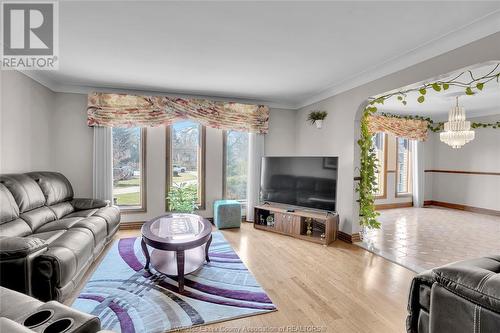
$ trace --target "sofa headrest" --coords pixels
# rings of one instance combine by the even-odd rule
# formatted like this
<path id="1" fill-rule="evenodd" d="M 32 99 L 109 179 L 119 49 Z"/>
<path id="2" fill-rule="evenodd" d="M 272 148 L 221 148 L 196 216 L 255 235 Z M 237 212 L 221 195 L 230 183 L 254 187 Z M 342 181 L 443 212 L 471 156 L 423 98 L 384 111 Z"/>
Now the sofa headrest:
<path id="1" fill-rule="evenodd" d="M 0 224 L 12 221 L 18 218 L 19 214 L 19 209 L 16 202 L 14 198 L 6 186 L 0 183 Z"/>
<path id="2" fill-rule="evenodd" d="M 66 201 L 72 200 L 74 195 L 72 187 L 70 183 L 66 177 L 60 173 L 54 172 L 45 172 L 31 172 L 27 174 L 30 177 L 37 182 L 41 189 L 44 195 L 46 200 L 45 204 L 49 206 L 55 204 Z"/>
<path id="3" fill-rule="evenodd" d="M 25 174 L 8 174 L 0 176 L 0 182 L 9 190 L 16 202 L 20 213 L 24 212 L 43 206 L 45 203 L 45 198 L 43 192 L 34 180 Z"/>

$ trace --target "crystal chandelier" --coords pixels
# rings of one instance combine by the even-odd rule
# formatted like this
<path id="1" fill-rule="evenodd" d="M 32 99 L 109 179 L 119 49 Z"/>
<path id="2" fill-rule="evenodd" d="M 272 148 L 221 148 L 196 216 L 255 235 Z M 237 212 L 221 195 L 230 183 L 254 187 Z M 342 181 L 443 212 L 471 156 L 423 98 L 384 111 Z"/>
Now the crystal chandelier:
<path id="1" fill-rule="evenodd" d="M 458 106 L 458 96 L 456 99 L 456 106 L 450 109 L 449 113 L 448 122 L 445 122 L 444 127 L 444 131 L 440 133 L 440 140 L 455 149 L 461 148 L 462 146 L 471 141 L 475 138 L 475 132 L 471 129 L 471 125 L 470 121 L 466 121 L 465 108 Z"/>

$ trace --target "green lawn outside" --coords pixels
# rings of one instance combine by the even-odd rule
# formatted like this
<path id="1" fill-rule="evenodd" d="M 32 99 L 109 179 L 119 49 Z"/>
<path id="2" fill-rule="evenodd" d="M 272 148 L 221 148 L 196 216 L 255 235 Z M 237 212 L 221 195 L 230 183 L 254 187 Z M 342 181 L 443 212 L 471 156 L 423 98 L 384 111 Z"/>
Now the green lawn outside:
<path id="1" fill-rule="evenodd" d="M 180 183 L 197 179 L 197 173 L 194 171 L 187 171 L 189 172 L 179 173 L 177 177 L 172 177 L 172 181 L 175 183 Z"/>
<path id="2" fill-rule="evenodd" d="M 139 178 L 134 178 L 126 180 L 121 180 L 116 183 L 115 187 L 122 187 L 139 186 L 140 184 L 140 178 L 138 177 Z"/>
<path id="3" fill-rule="evenodd" d="M 140 192 L 132 192 L 134 193 L 129 193 L 114 195 L 117 200 L 117 204 L 120 205 L 140 205 Z"/>

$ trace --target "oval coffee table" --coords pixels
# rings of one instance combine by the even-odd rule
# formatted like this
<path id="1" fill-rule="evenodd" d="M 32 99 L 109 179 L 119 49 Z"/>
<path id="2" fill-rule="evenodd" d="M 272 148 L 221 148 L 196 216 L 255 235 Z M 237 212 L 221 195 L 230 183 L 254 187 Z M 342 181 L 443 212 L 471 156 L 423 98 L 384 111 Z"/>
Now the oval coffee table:
<path id="1" fill-rule="evenodd" d="M 198 269 L 204 264 L 205 260 L 209 262 L 208 250 L 212 239 L 210 222 L 200 216 L 192 214 L 179 214 L 173 213 L 157 217 L 145 223 L 142 227 L 142 239 L 141 244 L 146 260 L 145 269 L 149 269 L 150 264 L 159 272 L 169 276 L 178 276 L 178 288 L 181 293 L 184 289 L 184 275 L 191 273 Z M 150 255 L 147 245 L 151 246 L 153 250 Z"/>

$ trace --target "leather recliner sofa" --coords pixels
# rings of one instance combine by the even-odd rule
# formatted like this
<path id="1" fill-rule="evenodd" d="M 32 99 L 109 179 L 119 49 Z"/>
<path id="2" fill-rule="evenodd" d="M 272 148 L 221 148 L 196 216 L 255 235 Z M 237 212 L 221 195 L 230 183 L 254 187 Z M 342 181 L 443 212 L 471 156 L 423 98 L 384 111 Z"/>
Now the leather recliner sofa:
<path id="1" fill-rule="evenodd" d="M 408 315 L 406 323 L 408 333 L 449 333 L 472 332 L 500 332 L 500 255 L 467 260 L 454 263 L 423 272 L 414 278 L 410 290 L 408 308 Z"/>
<path id="2" fill-rule="evenodd" d="M 35 297 L 44 301 L 53 300 L 64 301 L 77 285 L 86 271 L 118 230 L 120 219 L 120 211 L 118 207 L 109 205 L 107 201 L 92 199 L 73 198 L 73 188 L 66 177 L 57 172 L 32 172 L 24 174 L 8 174 L 0 176 L 0 285 Z"/>

